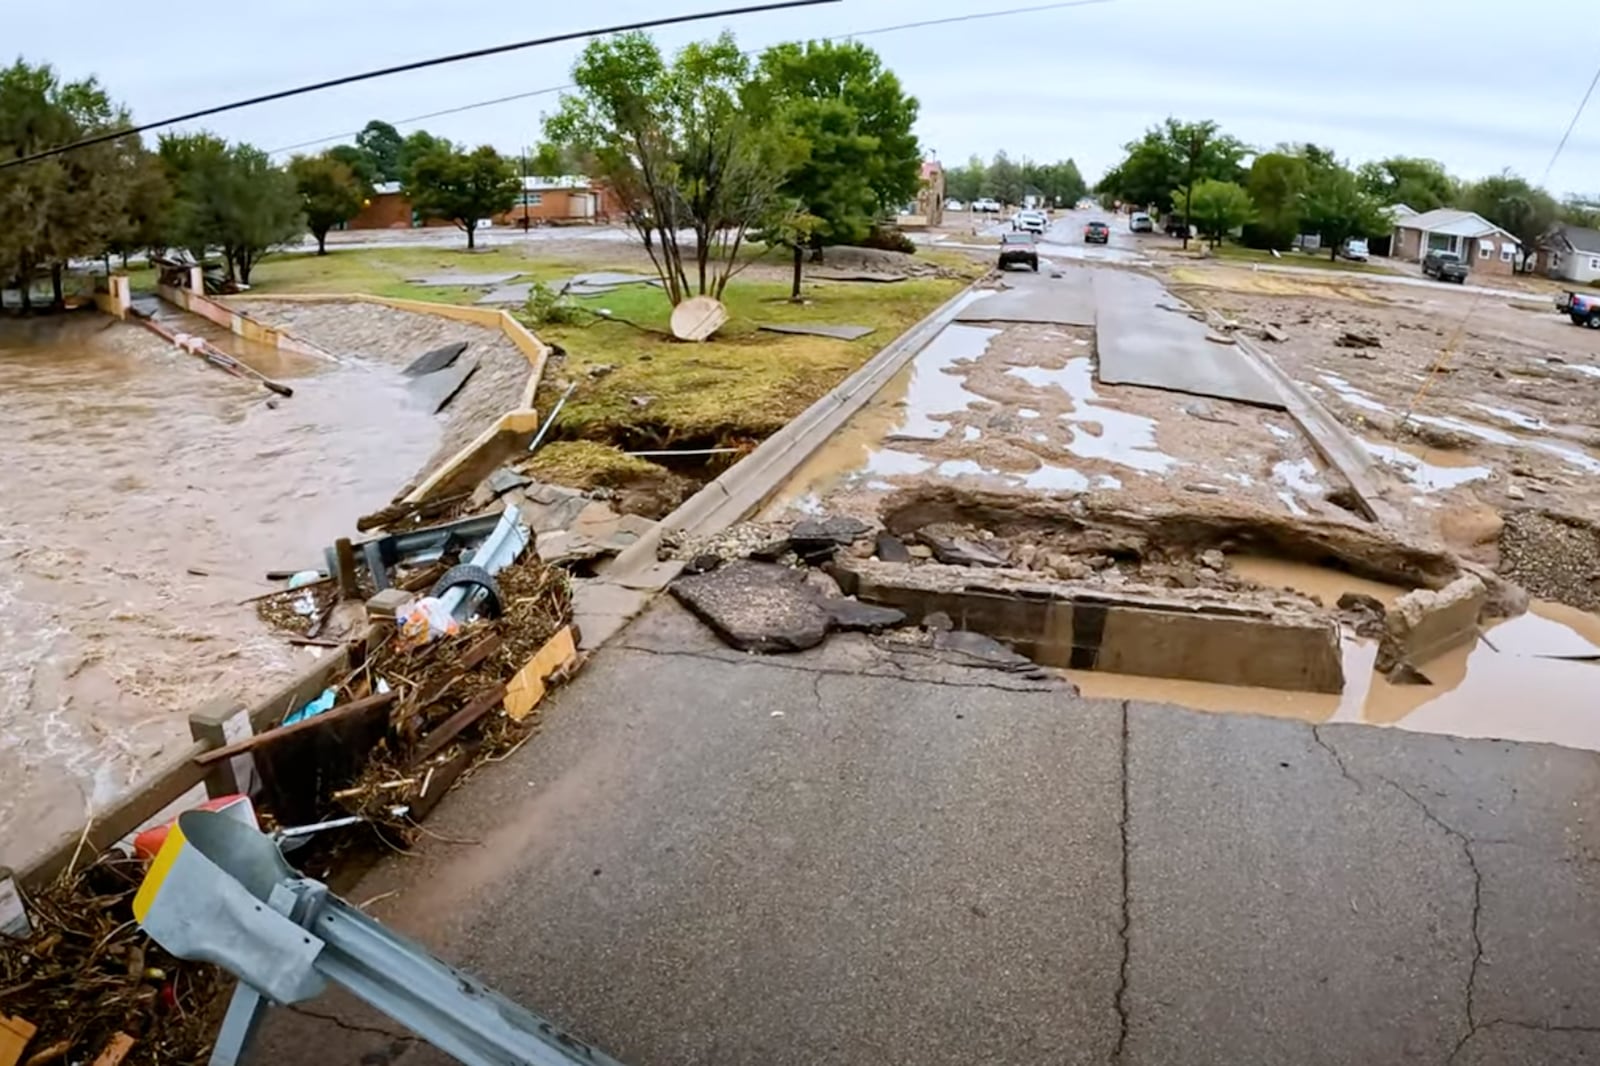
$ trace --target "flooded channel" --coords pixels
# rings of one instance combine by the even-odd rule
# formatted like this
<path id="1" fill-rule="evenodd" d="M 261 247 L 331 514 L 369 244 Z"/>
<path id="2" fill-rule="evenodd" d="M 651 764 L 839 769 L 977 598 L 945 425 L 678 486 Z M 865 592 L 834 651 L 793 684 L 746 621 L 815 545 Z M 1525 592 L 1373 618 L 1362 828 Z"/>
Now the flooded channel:
<path id="1" fill-rule="evenodd" d="M 319 566 L 323 547 L 353 529 L 356 517 L 388 501 L 437 447 L 441 427 L 429 414 L 408 406 L 399 374 L 393 368 L 284 356 L 269 348 L 229 343 L 230 352 L 295 388 L 294 397 L 282 399 L 175 350 L 137 326 L 82 312 L 57 318 L 0 322 L 0 417 L 7 429 L 6 506 L 0 516 L 0 861 L 20 861 L 120 791 L 159 753 L 188 743 L 186 714 L 215 696 L 256 697 L 310 661 L 310 654 L 268 634 L 242 599 L 266 589 L 265 570 Z"/>

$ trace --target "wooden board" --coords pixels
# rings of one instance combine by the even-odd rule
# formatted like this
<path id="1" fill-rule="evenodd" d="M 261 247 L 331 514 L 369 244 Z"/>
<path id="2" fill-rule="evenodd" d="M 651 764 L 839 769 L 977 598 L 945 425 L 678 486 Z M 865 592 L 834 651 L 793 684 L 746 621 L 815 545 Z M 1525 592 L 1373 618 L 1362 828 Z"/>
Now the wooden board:
<path id="1" fill-rule="evenodd" d="M 15 1066 L 19 1063 L 28 1043 L 36 1032 L 36 1027 L 23 1019 L 0 1014 L 0 1066 Z"/>
<path id="2" fill-rule="evenodd" d="M 118 1032 L 108 1042 L 105 1048 L 93 1062 L 93 1066 L 119 1066 L 133 1047 L 135 1043 L 134 1039 L 126 1033 Z"/>
<path id="3" fill-rule="evenodd" d="M 564 627 L 546 642 L 530 659 L 507 686 L 505 709 L 510 719 L 520 722 L 528 716 L 547 692 L 546 679 L 576 656 L 577 650 L 571 625 Z"/>

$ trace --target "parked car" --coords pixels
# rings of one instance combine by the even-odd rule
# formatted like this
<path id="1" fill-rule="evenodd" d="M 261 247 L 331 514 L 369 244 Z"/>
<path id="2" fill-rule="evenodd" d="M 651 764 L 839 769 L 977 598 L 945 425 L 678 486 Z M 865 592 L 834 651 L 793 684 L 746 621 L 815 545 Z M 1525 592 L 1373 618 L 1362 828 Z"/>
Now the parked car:
<path id="1" fill-rule="evenodd" d="M 1572 291 L 1566 291 L 1555 298 L 1557 312 L 1568 314 L 1573 324 L 1586 326 L 1593 329 L 1600 329 L 1600 297 L 1582 294 Z"/>
<path id="2" fill-rule="evenodd" d="M 1180 239 L 1194 236 L 1189 225 L 1184 219 L 1182 215 L 1172 213 L 1167 215 L 1163 226 L 1163 230 L 1167 236 Z"/>
<path id="3" fill-rule="evenodd" d="M 1357 238 L 1348 238 L 1340 248 L 1340 255 L 1346 259 L 1359 262 L 1366 262 L 1369 257 L 1368 243 L 1365 239 Z"/>
<path id="4" fill-rule="evenodd" d="M 1154 233 L 1154 221 L 1148 213 L 1136 212 L 1130 216 L 1130 231 L 1137 233 Z"/>
<path id="5" fill-rule="evenodd" d="M 999 269 L 1004 270 L 1014 265 L 1028 266 L 1033 272 L 1038 273 L 1039 263 L 1036 242 L 1033 233 L 1025 231 L 1002 233 L 999 257 Z"/>
<path id="6" fill-rule="evenodd" d="M 1089 244 L 1095 243 L 1102 244 L 1109 244 L 1110 227 L 1105 223 L 1100 221 L 1091 221 L 1084 228 L 1084 243 Z"/>
<path id="7" fill-rule="evenodd" d="M 1012 219 L 1012 230 L 1017 231 L 1023 231 L 1035 234 L 1043 234 L 1048 227 L 1048 219 L 1043 212 L 1029 209 L 1018 212 Z"/>
<path id="8" fill-rule="evenodd" d="M 1464 283 L 1469 273 L 1469 267 L 1457 253 L 1439 250 L 1430 250 L 1423 259 L 1422 268 L 1424 276 L 1433 276 L 1444 282 L 1454 281 L 1459 284 Z"/>
<path id="9" fill-rule="evenodd" d="M 945 210 L 954 211 L 960 211 L 965 209 L 963 202 L 957 199 L 948 199 L 944 205 Z"/>
<path id="10" fill-rule="evenodd" d="M 993 199 L 985 197 L 974 200 L 971 205 L 971 209 L 976 212 L 985 213 L 999 213 L 1002 209 L 1001 203 Z"/>

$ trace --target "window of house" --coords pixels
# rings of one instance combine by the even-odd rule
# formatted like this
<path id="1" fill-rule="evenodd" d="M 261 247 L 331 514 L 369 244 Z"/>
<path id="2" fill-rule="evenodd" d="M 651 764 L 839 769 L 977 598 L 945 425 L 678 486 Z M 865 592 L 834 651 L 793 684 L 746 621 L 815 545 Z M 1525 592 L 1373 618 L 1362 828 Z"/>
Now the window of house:
<path id="1" fill-rule="evenodd" d="M 1600 271 L 1600 257 L 1591 257 L 1589 260 L 1589 269 Z"/>
<path id="2" fill-rule="evenodd" d="M 1494 247 L 1493 242 L 1487 241 L 1481 241 L 1479 244 L 1479 252 L 1480 258 L 1487 259 L 1492 257 Z"/>
<path id="3" fill-rule="evenodd" d="M 1427 237 L 1427 246 L 1430 250 L 1449 251 L 1455 251 L 1455 239 L 1452 235 L 1429 233 Z"/>
<path id="4" fill-rule="evenodd" d="M 536 192 L 523 192 L 521 199 L 522 205 L 526 207 L 539 206 L 542 204 L 542 193 Z"/>
<path id="5" fill-rule="evenodd" d="M 1513 261 L 1516 249 L 1516 245 L 1506 242 L 1501 245 L 1501 259 L 1504 263 Z"/>

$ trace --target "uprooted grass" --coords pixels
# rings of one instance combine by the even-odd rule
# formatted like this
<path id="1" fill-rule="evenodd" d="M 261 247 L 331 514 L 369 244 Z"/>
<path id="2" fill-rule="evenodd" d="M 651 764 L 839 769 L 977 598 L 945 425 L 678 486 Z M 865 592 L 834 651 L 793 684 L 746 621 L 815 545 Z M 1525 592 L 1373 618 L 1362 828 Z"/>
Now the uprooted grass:
<path id="1" fill-rule="evenodd" d="M 641 478 L 649 478 L 664 475 L 666 469 L 644 459 L 627 455 L 614 446 L 586 440 L 553 441 L 544 446 L 520 469 L 537 480 L 580 488 L 613 488 Z"/>
<path id="2" fill-rule="evenodd" d="M 760 439 L 777 430 L 962 287 L 962 278 L 916 278 L 892 283 L 808 282 L 803 305 L 788 302 L 789 285 L 774 281 L 736 279 L 723 296 L 731 318 L 711 341 L 695 345 L 676 341 L 668 332 L 669 300 L 654 286 L 630 286 L 576 302 L 592 311 L 610 311 L 611 321 L 596 316 L 586 325 L 543 328 L 540 335 L 566 349 L 565 377 L 581 383 L 563 410 L 557 428 L 561 437 L 654 447 Z M 856 341 L 762 332 L 758 325 L 803 323 L 870 325 L 876 332 Z M 541 408 L 549 405 L 560 374 L 548 374 Z"/>

